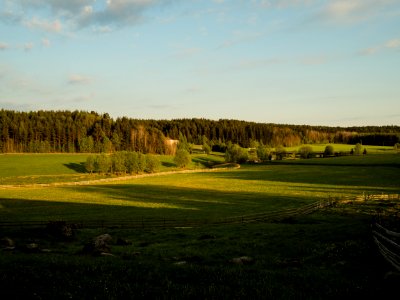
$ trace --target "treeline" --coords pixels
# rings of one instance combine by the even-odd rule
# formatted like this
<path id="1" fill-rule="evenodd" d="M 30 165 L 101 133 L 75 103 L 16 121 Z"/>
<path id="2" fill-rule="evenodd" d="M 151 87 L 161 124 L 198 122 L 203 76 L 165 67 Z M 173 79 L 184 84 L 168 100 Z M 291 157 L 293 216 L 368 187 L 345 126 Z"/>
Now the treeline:
<path id="1" fill-rule="evenodd" d="M 171 140 L 178 140 L 180 135 L 184 136 L 189 143 L 196 144 L 208 145 L 215 150 L 225 151 L 228 142 L 245 147 L 250 147 L 256 142 L 272 147 L 285 146 L 297 146 L 302 144 L 325 143 L 334 143 L 382 145 L 392 146 L 400 141 L 400 126 L 364 127 L 351 127 L 347 128 L 298 125 L 288 125 L 270 124 L 231 120 L 184 119 L 170 120 L 146 120 L 123 118 L 112 119 L 108 114 L 99 114 L 95 112 L 75 111 L 48 111 L 20 112 L 8 110 L 0 110 L 0 152 L 33 152 L 106 153 L 122 151 L 132 151 L 144 153 L 174 154 L 176 146 Z"/>
<path id="2" fill-rule="evenodd" d="M 157 157 L 153 155 L 149 154 L 146 155 L 139 152 L 134 152 L 123 151 L 119 152 L 116 152 L 111 155 L 108 155 L 104 153 L 97 155 L 92 155 L 88 156 L 85 165 L 87 172 L 91 173 L 95 172 L 101 174 L 139 174 L 144 172 L 149 173 L 153 173 L 158 171 L 161 165 L 161 163 Z"/>

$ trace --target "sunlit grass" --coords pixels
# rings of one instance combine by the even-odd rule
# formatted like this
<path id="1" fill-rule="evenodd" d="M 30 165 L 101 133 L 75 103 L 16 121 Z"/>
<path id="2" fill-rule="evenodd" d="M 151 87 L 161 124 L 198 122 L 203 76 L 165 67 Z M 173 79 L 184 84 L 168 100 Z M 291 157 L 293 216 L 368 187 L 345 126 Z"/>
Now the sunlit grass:
<path id="1" fill-rule="evenodd" d="M 197 219 L 222 218 L 295 207 L 333 197 L 337 198 L 367 194 L 391 194 L 400 192 L 400 177 L 398 176 L 400 156 L 392 155 L 376 155 L 356 158 L 341 157 L 343 158 L 303 160 L 299 163 L 278 162 L 262 165 L 245 165 L 236 170 L 224 170 L 208 173 L 171 174 L 152 177 L 144 177 L 108 183 L 77 186 L 0 189 L 0 203 L 3 207 L 0 213 L 2 219 L 59 218 L 88 219 L 104 218 L 109 219 L 133 219 L 144 216 L 155 218 L 176 218 L 180 219 L 191 218 Z"/>

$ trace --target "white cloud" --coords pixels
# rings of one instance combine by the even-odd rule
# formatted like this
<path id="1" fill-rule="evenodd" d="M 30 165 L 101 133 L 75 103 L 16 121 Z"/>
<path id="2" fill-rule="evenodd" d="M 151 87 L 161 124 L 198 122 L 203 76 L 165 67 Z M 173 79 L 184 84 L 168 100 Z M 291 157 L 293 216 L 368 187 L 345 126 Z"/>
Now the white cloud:
<path id="1" fill-rule="evenodd" d="M 258 6 L 260 7 L 267 8 L 287 8 L 291 7 L 304 5 L 308 5 L 316 1 L 314 0 L 253 0 L 252 2 Z"/>
<path id="2" fill-rule="evenodd" d="M 158 0 L 72 0 L 65 1 L 51 0 L 5 0 L 10 4 L 0 9 L 0 21 L 4 22 L 21 23 L 29 28 L 43 30 L 49 32 L 58 33 L 65 29 L 73 30 L 78 29 L 96 27 L 119 27 L 135 25 L 143 20 L 145 11 L 155 6 L 161 6 L 181 0 L 170 0 L 166 1 Z M 49 13 L 55 21 L 47 20 Z"/>
<path id="3" fill-rule="evenodd" d="M 60 21 L 59 20 L 51 21 L 43 19 L 40 19 L 36 17 L 34 17 L 30 20 L 23 23 L 29 28 L 35 29 L 39 29 L 48 32 L 60 32 L 62 29 L 62 25 Z"/>
<path id="4" fill-rule="evenodd" d="M 387 41 L 385 44 L 386 47 L 389 48 L 399 48 L 400 46 L 400 39 L 394 39 Z"/>
<path id="5" fill-rule="evenodd" d="M 389 40 L 382 44 L 377 46 L 364 49 L 359 52 L 360 55 L 373 55 L 378 53 L 386 49 L 387 50 L 393 49 L 392 50 L 400 48 L 400 40 L 399 38 L 395 38 L 390 40 Z"/>
<path id="6" fill-rule="evenodd" d="M 338 22 L 351 23 L 367 20 L 383 14 L 387 14 L 392 11 L 390 9 L 392 4 L 396 4 L 396 0 L 382 0 L 378 1 L 374 0 L 334 0 L 329 2 L 322 10 L 319 17 L 322 19 L 334 21 Z"/>
<path id="7" fill-rule="evenodd" d="M 34 44 L 31 42 L 27 42 L 29 43 L 25 43 L 23 46 L 23 48 L 25 51 L 29 51 L 33 49 L 34 48 Z"/>
<path id="8" fill-rule="evenodd" d="M 47 47 L 49 47 L 51 44 L 50 40 L 46 38 L 44 38 L 40 41 L 42 42 L 42 46 Z"/>
<path id="9" fill-rule="evenodd" d="M 69 84 L 74 84 L 72 85 L 79 84 L 87 84 L 91 83 L 92 79 L 89 77 L 83 75 L 77 74 L 73 74 L 69 76 L 68 81 Z"/>
<path id="10" fill-rule="evenodd" d="M 0 42 L 0 52 L 1 50 L 5 50 L 9 49 L 9 45 L 6 43 Z"/>

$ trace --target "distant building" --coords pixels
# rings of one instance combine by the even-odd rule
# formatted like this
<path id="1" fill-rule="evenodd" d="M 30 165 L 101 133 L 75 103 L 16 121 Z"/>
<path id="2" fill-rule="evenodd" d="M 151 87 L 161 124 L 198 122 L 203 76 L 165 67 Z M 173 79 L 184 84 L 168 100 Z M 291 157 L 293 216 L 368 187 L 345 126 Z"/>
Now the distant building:
<path id="1" fill-rule="evenodd" d="M 169 155 L 175 155 L 177 148 L 177 147 L 179 140 L 169 139 L 171 138 L 166 138 L 165 141 L 166 154 Z"/>

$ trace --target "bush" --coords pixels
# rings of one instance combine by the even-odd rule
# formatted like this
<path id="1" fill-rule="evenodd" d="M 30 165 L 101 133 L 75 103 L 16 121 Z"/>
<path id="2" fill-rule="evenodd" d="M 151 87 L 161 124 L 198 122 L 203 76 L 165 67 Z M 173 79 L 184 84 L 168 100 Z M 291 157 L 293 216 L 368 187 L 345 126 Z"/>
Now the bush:
<path id="1" fill-rule="evenodd" d="M 86 161 L 85 164 L 85 169 L 91 174 L 92 174 L 94 170 L 95 172 L 95 159 L 93 155 L 89 155 L 91 156 L 88 156 Z"/>
<path id="2" fill-rule="evenodd" d="M 327 145 L 325 148 L 324 152 L 324 156 L 333 156 L 334 154 L 334 149 L 332 145 Z"/>
<path id="3" fill-rule="evenodd" d="M 262 161 L 268 161 L 270 159 L 271 149 L 265 146 L 262 145 L 257 148 L 257 154 L 258 158 Z"/>
<path id="4" fill-rule="evenodd" d="M 306 159 L 311 157 L 313 150 L 311 146 L 303 146 L 301 147 L 300 147 L 298 151 L 301 157 L 301 158 Z"/>
<path id="5" fill-rule="evenodd" d="M 246 162 L 249 158 L 248 151 L 245 149 L 240 147 L 240 146 L 236 144 L 234 145 L 230 145 L 226 151 L 225 156 L 225 161 L 228 162 L 238 163 L 242 163 Z"/>
<path id="6" fill-rule="evenodd" d="M 356 155 L 361 155 L 362 153 L 362 145 L 359 143 L 358 142 L 355 146 L 353 154 L 354 153 Z"/>
<path id="7" fill-rule="evenodd" d="M 146 167 L 145 171 L 149 173 L 153 173 L 158 171 L 159 170 L 161 165 L 160 161 L 157 156 L 151 155 L 146 155 Z"/>
<path id="8" fill-rule="evenodd" d="M 286 158 L 286 149 L 284 147 L 280 146 L 279 145 L 276 149 L 276 159 L 278 160 L 282 160 L 285 156 Z"/>
<path id="9" fill-rule="evenodd" d="M 185 168 L 187 166 L 191 163 L 191 158 L 190 154 L 187 150 L 183 149 L 178 149 L 174 158 L 174 162 L 177 166 L 181 168 Z"/>
<path id="10" fill-rule="evenodd" d="M 100 173 L 103 174 L 107 173 L 110 170 L 111 166 L 111 162 L 109 158 L 106 154 L 102 153 L 96 157 L 95 164 L 95 170 Z"/>

